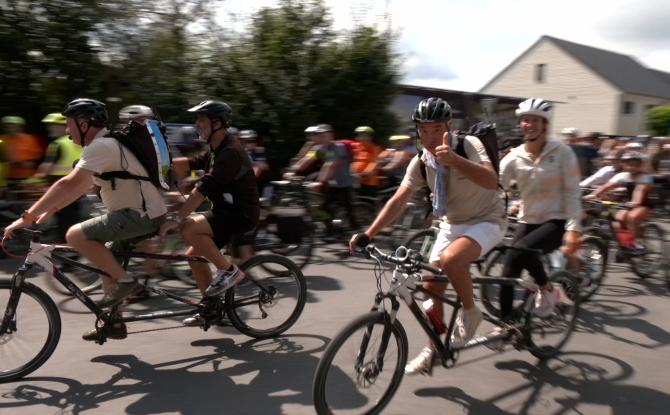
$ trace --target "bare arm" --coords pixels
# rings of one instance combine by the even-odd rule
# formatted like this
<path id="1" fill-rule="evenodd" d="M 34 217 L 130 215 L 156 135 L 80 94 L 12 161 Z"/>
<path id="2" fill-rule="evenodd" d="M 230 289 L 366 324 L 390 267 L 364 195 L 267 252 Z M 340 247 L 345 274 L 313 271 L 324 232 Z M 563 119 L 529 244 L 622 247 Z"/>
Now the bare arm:
<path id="1" fill-rule="evenodd" d="M 42 197 L 29 208 L 28 212 L 34 216 L 38 216 L 49 211 L 58 210 L 72 203 L 86 193 L 93 185 L 93 172 L 85 169 L 75 168 L 72 172 L 55 182 Z"/>
<path id="2" fill-rule="evenodd" d="M 484 188 L 493 190 L 497 189 L 498 183 L 498 177 L 491 163 L 485 162 L 479 164 L 462 157 L 458 156 L 457 162 L 452 166 L 459 170 L 467 179 Z"/>

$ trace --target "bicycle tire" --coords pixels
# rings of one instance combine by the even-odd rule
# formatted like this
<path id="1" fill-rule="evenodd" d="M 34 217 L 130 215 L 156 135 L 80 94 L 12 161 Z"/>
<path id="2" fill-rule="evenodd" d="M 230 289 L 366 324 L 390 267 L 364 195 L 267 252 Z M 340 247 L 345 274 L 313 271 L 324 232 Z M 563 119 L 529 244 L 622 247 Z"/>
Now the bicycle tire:
<path id="1" fill-rule="evenodd" d="M 315 409 L 318 414 L 333 414 L 338 404 L 332 401 L 336 398 L 344 399 L 345 410 L 368 414 L 378 414 L 386 407 L 397 390 L 402 380 L 408 354 L 408 342 L 406 332 L 397 318 L 389 327 L 390 316 L 384 312 L 374 311 L 363 315 L 352 321 L 335 336 L 326 349 L 320 360 L 315 373 L 312 390 Z M 381 326 L 380 334 L 384 335 L 386 326 L 391 328 L 389 335 L 396 339 L 393 344 L 389 336 L 385 357 L 392 344 L 396 346 L 395 367 L 390 368 L 390 361 L 382 365 L 381 372 L 375 372 L 379 368 L 373 358 L 379 357 L 379 352 L 375 347 L 375 341 L 371 341 L 374 334 L 374 329 L 377 324 Z M 390 382 L 387 388 L 383 389 L 380 397 L 376 399 L 355 400 L 361 390 L 370 392 L 383 372 L 390 373 Z M 365 333 L 360 342 L 356 339 L 353 343 L 354 348 L 351 359 L 347 358 L 344 364 L 345 368 L 334 367 L 334 361 L 337 356 L 347 352 L 345 343 L 361 329 L 365 329 Z M 344 387 L 336 385 L 332 399 L 329 393 L 329 374 L 333 375 L 332 380 L 336 381 L 342 379 L 342 374 L 354 375 L 353 379 L 347 379 Z M 357 403 L 370 403 L 374 405 L 367 409 L 349 408 Z M 364 362 L 359 365 L 356 361 L 360 355 L 366 361 L 371 343 L 373 351 L 369 360 Z M 347 401 L 345 394 L 347 387 L 352 390 L 352 400 Z M 359 387 L 361 382 L 365 382 L 365 386 Z"/>
<path id="2" fill-rule="evenodd" d="M 609 252 L 607 245 L 601 238 L 593 236 L 586 236 L 581 239 L 580 243 L 580 247 L 578 255 L 580 259 L 585 262 L 585 266 L 588 272 L 586 278 L 590 279 L 588 285 L 584 284 L 584 278 L 579 273 L 576 275 L 582 279 L 580 291 L 580 298 L 582 302 L 586 301 L 594 295 L 602 285 L 607 273 L 608 256 Z"/>
<path id="3" fill-rule="evenodd" d="M 527 349 L 531 354 L 539 359 L 544 360 L 554 357 L 560 353 L 560 351 L 570 338 L 573 333 L 580 307 L 579 278 L 568 271 L 561 270 L 554 273 L 548 277 L 554 286 L 560 284 L 569 300 L 560 305 L 557 305 L 557 312 L 547 318 L 541 318 L 535 315 L 531 309 L 526 313 L 524 329 L 526 333 Z M 556 328 L 563 327 L 561 331 L 554 336 L 554 344 L 542 344 L 542 340 L 547 338 L 552 332 L 557 332 Z"/>
<path id="4" fill-rule="evenodd" d="M 280 255 L 267 254 L 254 256 L 239 267 L 247 276 L 246 280 L 228 289 L 225 295 L 225 306 L 232 325 L 243 334 L 259 339 L 275 337 L 287 330 L 295 323 L 303 311 L 306 300 L 306 285 L 302 271 L 289 259 Z M 279 312 L 280 299 L 283 306 L 287 306 L 285 314 L 277 320 L 276 316 Z M 295 298 L 295 306 L 287 305 L 289 298 Z M 275 271 L 281 266 L 286 270 L 282 274 Z M 268 320 L 269 312 L 274 313 L 272 319 Z M 268 273 L 267 268 L 273 270 Z"/>
<path id="5" fill-rule="evenodd" d="M 0 323 L 0 368 L 0 383 L 7 382 L 19 379 L 35 371 L 47 361 L 54 351 L 59 341 L 61 330 L 61 320 L 59 312 L 53 300 L 40 288 L 30 283 L 24 282 L 20 288 L 21 292 L 18 303 L 16 306 L 14 319 L 17 326 L 10 333 L 10 327 L 2 323 L 7 317 L 9 299 L 15 292 L 11 280 L 0 280 L 0 312 L 2 313 Z M 38 306 L 45 312 L 48 325 L 48 331 L 42 343 L 30 337 L 41 335 L 23 324 L 35 322 Z M 33 357 L 28 357 L 26 362 L 18 361 L 18 366 L 8 369 L 3 366 L 8 362 L 14 364 L 15 360 L 7 356 L 14 351 L 24 352 L 28 349 L 37 349 Z M 25 300 L 25 295 L 34 300 L 35 304 L 31 305 Z"/>
<path id="6" fill-rule="evenodd" d="M 405 248 L 411 249 L 420 253 L 426 261 L 428 261 L 437 236 L 437 229 L 433 228 L 429 228 L 415 232 L 406 239 L 402 244 Z"/>
<path id="7" fill-rule="evenodd" d="M 501 317 L 499 296 L 502 285 L 493 283 L 487 283 L 485 284 L 480 284 L 479 290 L 480 294 L 480 301 L 488 313 L 497 318 Z M 482 273 L 483 277 L 501 277 L 505 259 L 506 258 L 505 251 L 492 251 L 487 254 Z M 519 285 L 514 285 L 514 298 L 515 304 L 513 308 L 518 311 L 523 305 L 530 294 L 527 289 Z M 528 273 L 524 269 L 523 273 Z"/>
<path id="8" fill-rule="evenodd" d="M 632 272 L 642 279 L 645 279 L 653 276 L 663 264 L 663 245 L 665 236 L 662 228 L 654 223 L 649 223 L 643 225 L 643 235 L 641 243 L 645 248 L 646 252 L 642 255 L 629 257 L 629 262 Z M 650 251 L 650 240 L 658 241 L 658 250 Z"/>

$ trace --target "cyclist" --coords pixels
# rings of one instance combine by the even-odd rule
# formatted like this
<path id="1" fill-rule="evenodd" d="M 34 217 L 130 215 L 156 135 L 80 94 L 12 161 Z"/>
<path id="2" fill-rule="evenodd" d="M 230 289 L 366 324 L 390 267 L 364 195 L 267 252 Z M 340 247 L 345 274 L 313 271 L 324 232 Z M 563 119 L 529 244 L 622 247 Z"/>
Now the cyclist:
<path id="1" fill-rule="evenodd" d="M 107 109 L 103 103 L 93 99 L 79 98 L 68 103 L 62 113 L 67 119 L 67 130 L 74 142 L 85 148 L 82 156 L 72 171 L 54 183 L 40 199 L 22 214 L 21 218 L 5 229 L 4 237 L 11 237 L 14 230 L 43 222 L 56 211 L 68 205 L 85 194 L 94 185 L 99 186 L 102 201 L 108 211 L 105 215 L 87 220 L 71 227 L 66 234 L 67 243 L 111 277 L 103 279 L 104 297 L 99 303 L 100 307 L 116 306 L 139 289 L 136 280 L 128 275 L 105 244 L 112 241 L 112 248 L 122 248 L 135 239 L 157 232 L 165 219 L 166 209 L 160 191 L 149 182 L 134 180 L 116 180 L 115 187 L 109 180 L 103 180 L 97 176 L 104 172 L 125 170 L 134 175 L 146 176 L 147 172 L 135 156 L 114 138 L 108 136 L 109 131 L 104 127 L 108 121 Z M 109 338 L 120 339 L 127 337 L 125 324 L 116 324 L 110 328 Z M 94 341 L 97 337 L 97 332 L 94 328 L 83 335 L 84 340 Z"/>
<path id="2" fill-rule="evenodd" d="M 405 173 L 410 161 L 417 153 L 416 147 L 413 142 L 410 135 L 404 134 L 389 136 L 389 141 L 392 148 L 386 149 L 380 154 L 379 158 L 382 165 L 380 169 L 387 178 L 389 186 L 394 186 L 398 185 Z"/>
<path id="3" fill-rule="evenodd" d="M 155 117 L 154 111 L 149 107 L 144 105 L 130 105 L 123 108 L 119 111 L 119 120 L 122 124 L 126 124 L 131 121 L 135 121 L 139 123 L 143 123 L 144 121 L 154 119 Z"/>
<path id="4" fill-rule="evenodd" d="M 464 143 L 467 159 L 456 154 L 457 137 L 450 132 L 451 108 L 447 102 L 439 98 L 429 98 L 421 101 L 414 110 L 412 117 L 418 131 L 419 138 L 425 150 L 419 156 L 412 159 L 402 182 L 395 194 L 386 204 L 375 220 L 363 234 L 357 234 L 352 237 L 349 245 L 352 253 L 356 245 L 368 242 L 382 229 L 392 223 L 403 211 L 415 192 L 428 186 L 434 194 L 433 209 L 441 220 L 439 233 L 429 258 L 430 262 L 444 270 L 462 301 L 463 307 L 457 319 L 452 341 L 456 345 L 462 345 L 472 338 L 482 319 L 482 313 L 474 303 L 473 290 L 469 269 L 471 263 L 489 251 L 503 239 L 504 213 L 503 203 L 497 191 L 497 176 L 482 143 L 475 136 L 467 136 Z M 405 367 L 405 374 L 431 373 L 435 355 L 434 346 L 429 345 Z M 438 332 L 444 332 L 443 309 L 440 302 L 427 311 Z M 445 283 L 428 283 L 425 288 L 436 293 L 441 293 L 447 288 Z M 421 173 L 425 167 L 425 176 Z"/>
<path id="5" fill-rule="evenodd" d="M 320 124 L 315 127 L 315 135 L 313 139 L 318 148 L 313 152 L 309 151 L 306 157 L 312 157 L 323 162 L 315 182 L 311 183 L 309 187 L 324 193 L 324 202 L 321 208 L 329 214 L 329 219 L 325 220 L 326 231 L 329 236 L 335 233 L 331 220 L 334 216 L 333 204 L 339 201 L 346 209 L 351 229 L 356 229 L 358 225 L 352 209 L 352 192 L 353 178 L 350 172 L 350 157 L 346 145 L 335 141 L 333 129 L 329 124 Z"/>
<path id="6" fill-rule="evenodd" d="M 352 172 L 358 175 L 360 185 L 359 194 L 374 197 L 380 184 L 378 160 L 379 155 L 382 151 L 381 147 L 375 142 L 374 130 L 368 126 L 360 126 L 355 129 L 356 139 L 358 143 L 358 148 L 353 162 L 351 168 Z"/>
<path id="7" fill-rule="evenodd" d="M 206 140 L 210 148 L 208 152 L 195 158 L 177 158 L 172 163 L 179 177 L 186 177 L 190 171 L 202 169 L 205 173 L 182 206 L 161 228 L 161 236 L 165 235 L 169 230 L 179 228 L 183 238 L 190 247 L 187 251 L 187 255 L 196 255 L 206 257 L 217 269 L 214 280 L 208 263 L 189 262 L 197 284 L 203 296 L 217 296 L 243 279 L 245 275 L 221 253 L 220 249 L 231 241 L 254 229 L 259 220 L 260 206 L 255 175 L 248 155 L 238 140 L 228 135 L 227 130 L 232 122 L 232 110 L 226 103 L 219 101 L 207 100 L 187 110 L 196 115 L 196 127 L 201 138 Z M 201 325 L 204 319 L 197 314 L 182 321 L 185 325 L 194 326 Z M 188 216 L 207 199 L 211 204 L 211 211 Z"/>
<path id="8" fill-rule="evenodd" d="M 248 154 L 253 166 L 253 169 L 259 183 L 267 181 L 271 173 L 266 159 L 265 148 L 258 145 L 258 134 L 253 130 L 242 130 L 239 134 L 240 139 L 244 147 Z"/>
<path id="9" fill-rule="evenodd" d="M 571 255 L 577 251 L 580 233 L 581 209 L 580 174 L 576 155 L 569 146 L 557 140 L 549 140 L 548 133 L 554 109 L 553 103 L 538 98 L 531 98 L 520 103 L 516 112 L 523 135 L 524 143 L 510 151 L 501 162 L 500 172 L 501 184 L 507 190 L 515 182 L 520 194 L 519 224 L 512 245 L 518 247 L 539 249 L 546 253 L 559 249 L 565 238 L 564 254 Z M 551 315 L 557 302 L 566 298 L 560 286 L 553 286 L 549 281 L 540 257 L 514 250 L 508 250 L 502 273 L 502 277 L 519 278 L 523 269 L 527 269 L 539 287 L 535 302 L 534 312 L 541 317 Z M 500 298 L 501 311 L 503 319 L 512 318 L 513 286 L 502 286 Z"/>
<path id="10" fill-rule="evenodd" d="M 318 157 L 317 151 L 321 147 L 316 143 L 315 139 L 317 135 L 317 126 L 308 126 L 305 130 L 305 142 L 298 152 L 284 176 L 286 178 L 290 178 L 296 176 L 303 176 L 309 180 L 318 177 L 319 172 L 324 162 L 322 158 Z"/>
<path id="11" fill-rule="evenodd" d="M 49 113 L 41 120 L 47 127 L 49 137 L 53 140 L 47 148 L 45 159 L 40 165 L 37 172 L 34 177 L 38 179 L 46 179 L 50 185 L 69 174 L 82 155 L 83 151 L 82 147 L 74 143 L 68 134 L 66 134 L 66 128 L 67 118 L 60 113 Z M 81 218 L 80 212 L 82 208 L 81 199 L 78 199 L 69 205 L 55 212 L 56 220 L 57 218 L 59 240 L 64 243 L 67 230 L 73 225 L 79 222 Z"/>
<path id="12" fill-rule="evenodd" d="M 644 154 L 636 151 L 627 151 L 621 156 L 621 160 L 623 167 L 623 171 L 615 175 L 606 183 L 595 190 L 592 194 L 585 196 L 585 199 L 598 199 L 605 193 L 610 190 L 619 187 L 623 187 L 626 189 L 628 202 L 628 210 L 619 212 L 617 218 L 624 228 L 629 231 L 634 235 L 639 235 L 641 224 L 649 217 L 651 210 L 649 198 L 649 193 L 653 184 L 653 177 L 644 172 L 644 162 L 646 158 Z M 633 250 L 638 250 L 642 248 L 632 240 L 626 248 Z"/>
<path id="13" fill-rule="evenodd" d="M 605 184 L 616 174 L 621 171 L 620 151 L 616 151 L 606 154 L 603 158 L 603 166 L 596 172 L 590 176 L 584 179 L 580 183 L 580 187 L 584 188 L 595 187 Z"/>

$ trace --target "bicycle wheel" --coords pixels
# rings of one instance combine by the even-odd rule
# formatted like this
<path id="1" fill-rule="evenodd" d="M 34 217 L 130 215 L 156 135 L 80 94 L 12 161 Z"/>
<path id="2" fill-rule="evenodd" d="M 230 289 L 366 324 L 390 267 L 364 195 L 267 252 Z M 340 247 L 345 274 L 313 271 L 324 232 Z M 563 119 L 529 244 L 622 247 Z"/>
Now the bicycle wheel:
<path id="1" fill-rule="evenodd" d="M 592 236 L 588 236 L 581 239 L 580 246 L 577 256 L 580 262 L 580 266 L 576 273 L 580 280 L 580 298 L 582 302 L 588 300 L 599 288 L 602 284 L 606 276 L 608 253 L 607 245 L 600 238 Z"/>
<path id="2" fill-rule="evenodd" d="M 284 257 L 276 255 L 258 255 L 245 262 L 239 267 L 246 275 L 244 280 L 227 291 L 225 295 L 226 310 L 233 326 L 242 333 L 251 337 L 262 339 L 277 336 L 291 327 L 299 317 L 304 307 L 306 300 L 306 284 L 301 271 L 293 262 Z M 279 268 L 283 268 L 283 272 L 278 272 Z"/>
<path id="3" fill-rule="evenodd" d="M 637 238 L 637 243 L 643 247 L 643 253 L 638 255 L 632 255 L 629 259 L 632 271 L 641 278 L 647 278 L 653 276 L 663 264 L 663 252 L 664 232 L 662 228 L 654 223 L 643 224 L 642 236 Z"/>
<path id="4" fill-rule="evenodd" d="M 436 239 L 438 230 L 434 228 L 427 229 L 416 232 L 409 236 L 402 244 L 405 248 L 411 249 L 420 253 L 426 261 L 429 259 L 432 249 Z"/>
<path id="5" fill-rule="evenodd" d="M 318 364 L 313 383 L 313 400 L 317 414 L 379 414 L 389 402 L 401 383 L 408 354 L 408 343 L 405 331 L 398 320 L 388 325 L 389 314 L 382 312 L 370 312 L 349 323 L 329 344 Z"/>
<path id="6" fill-rule="evenodd" d="M 32 284 L 24 282 L 20 289 L 20 293 L 13 288 L 10 280 L 1 280 L 0 285 L 0 348 L 0 382 L 6 382 L 19 379 L 36 370 L 49 358 L 55 349 L 60 337 L 61 329 L 61 322 L 60 315 L 56 306 L 51 298 L 39 288 Z M 18 304 L 14 307 L 8 307 L 9 303 L 13 303 L 19 293 Z"/>
<path id="7" fill-rule="evenodd" d="M 486 283 L 480 285 L 480 300 L 489 314 L 498 318 L 501 318 L 500 305 L 500 292 L 502 285 L 494 283 Z M 501 277 L 506 256 L 504 251 L 492 251 L 486 259 L 483 269 L 482 276 L 487 277 Z M 529 290 L 519 285 L 514 285 L 513 308 L 518 309 L 522 307 L 529 294 Z M 522 279 L 533 281 L 529 273 L 523 269 L 521 276 Z"/>
<path id="8" fill-rule="evenodd" d="M 567 297 L 556 306 L 556 310 L 551 316 L 543 318 L 536 316 L 531 310 L 526 313 L 526 320 L 524 329 L 526 332 L 528 349 L 532 355 L 540 359 L 546 359 L 556 356 L 569 339 L 574 329 L 580 304 L 579 285 L 579 278 L 567 271 L 558 271 L 549 276 L 553 286 L 561 286 Z"/>

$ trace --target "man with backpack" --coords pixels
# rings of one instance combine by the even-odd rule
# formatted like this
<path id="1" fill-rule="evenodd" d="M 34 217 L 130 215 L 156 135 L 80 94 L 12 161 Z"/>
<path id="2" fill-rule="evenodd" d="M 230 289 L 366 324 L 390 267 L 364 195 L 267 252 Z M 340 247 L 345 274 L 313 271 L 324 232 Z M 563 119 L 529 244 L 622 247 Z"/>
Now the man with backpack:
<path id="1" fill-rule="evenodd" d="M 429 259 L 433 265 L 442 269 L 453 285 L 463 304 L 452 337 L 452 344 L 462 345 L 472 338 L 482 319 L 482 313 L 474 303 L 473 290 L 469 269 L 471 263 L 485 254 L 502 240 L 505 217 L 503 203 L 499 196 L 497 174 L 482 143 L 476 136 L 466 135 L 462 144 L 465 156 L 460 156 L 456 150 L 460 139 L 450 132 L 451 108 L 447 102 L 439 98 L 429 98 L 421 101 L 412 113 L 412 120 L 416 126 L 419 138 L 425 150 L 411 161 L 401 185 L 370 226 L 364 233 L 354 235 L 350 241 L 350 251 L 366 244 L 382 229 L 393 223 L 401 214 L 416 191 L 428 186 L 433 193 L 433 210 L 435 215 L 441 219 L 440 230 Z M 433 345 L 429 345 L 405 367 L 405 374 L 430 374 L 435 360 L 435 351 Z M 444 333 L 443 311 L 441 303 L 433 304 L 431 299 L 423 303 L 437 331 Z M 445 283 L 427 283 L 425 289 L 441 294 L 447 288 Z M 425 164 L 425 178 L 420 172 Z"/>
<path id="2" fill-rule="evenodd" d="M 242 241 L 258 224 L 260 213 L 260 205 L 256 179 L 250 159 L 240 142 L 228 133 L 232 120 L 232 109 L 224 102 L 207 100 L 187 110 L 196 114 L 196 126 L 199 136 L 208 143 L 210 150 L 202 155 L 192 159 L 178 158 L 174 160 L 173 165 L 178 178 L 187 177 L 189 170 L 204 170 L 205 174 L 198 182 L 183 205 L 161 228 L 161 237 L 171 230 L 180 228 L 182 237 L 190 247 L 187 251 L 188 255 L 203 256 L 218 269 L 213 279 L 208 263 L 190 261 L 189 263 L 198 286 L 203 296 L 216 296 L 221 294 L 244 278 L 244 273 L 221 253 L 220 249 L 234 240 L 241 245 L 245 245 L 252 241 Z M 186 326 L 197 326 L 204 323 L 202 316 L 196 314 L 182 321 Z M 205 200 L 211 203 L 211 210 L 190 216 Z"/>
<path id="3" fill-rule="evenodd" d="M 70 204 L 82 196 L 95 185 L 99 186 L 101 199 L 108 211 L 105 215 L 90 219 L 71 227 L 66 234 L 67 243 L 111 277 L 103 279 L 104 297 L 98 304 L 104 308 L 120 304 L 123 300 L 134 293 L 138 287 L 136 280 L 128 275 L 105 244 L 112 241 L 112 249 L 123 248 L 131 241 L 157 232 L 165 219 L 166 208 L 159 189 L 149 181 L 138 179 L 149 175 L 147 170 L 134 154 L 105 128 L 108 121 L 107 109 L 103 103 L 93 99 L 80 98 L 69 102 L 62 113 L 66 118 L 67 131 L 75 143 L 85 148 L 84 152 L 72 172 L 55 182 L 41 198 L 21 215 L 19 219 L 5 229 L 4 237 L 11 237 L 15 230 L 43 222 L 55 212 Z M 113 326 L 108 334 L 110 338 L 121 339 L 127 336 L 126 326 L 122 323 Z M 123 172 L 133 177 L 112 180 L 102 179 L 103 175 L 111 172 Z M 94 328 L 83 335 L 83 339 L 92 341 L 97 338 L 97 332 Z"/>

